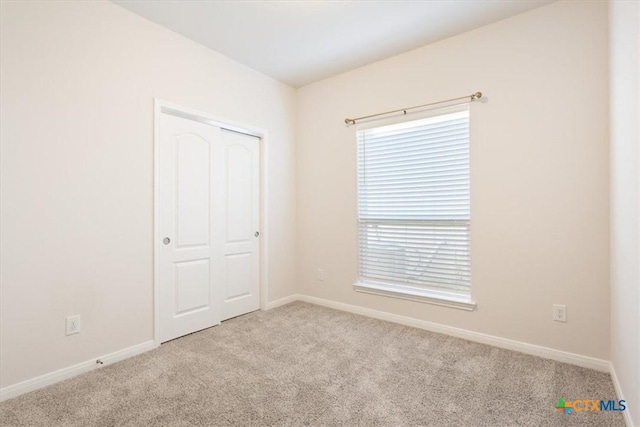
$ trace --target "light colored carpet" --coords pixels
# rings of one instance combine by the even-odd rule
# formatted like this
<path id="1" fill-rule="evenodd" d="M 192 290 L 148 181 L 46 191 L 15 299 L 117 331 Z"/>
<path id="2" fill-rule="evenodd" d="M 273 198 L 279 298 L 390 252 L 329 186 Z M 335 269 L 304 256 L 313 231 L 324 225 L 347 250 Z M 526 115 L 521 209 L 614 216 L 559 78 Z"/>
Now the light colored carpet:
<path id="1" fill-rule="evenodd" d="M 408 327 L 298 302 L 266 312 L 257 312 L 227 321 L 219 326 L 172 341 L 153 351 L 0 404 L 0 424 L 4 426 L 281 426 L 460 426 L 571 425 L 624 426 L 621 414 L 605 412 L 561 414 L 553 408 L 557 399 L 613 399 L 615 394 L 610 375 Z"/>

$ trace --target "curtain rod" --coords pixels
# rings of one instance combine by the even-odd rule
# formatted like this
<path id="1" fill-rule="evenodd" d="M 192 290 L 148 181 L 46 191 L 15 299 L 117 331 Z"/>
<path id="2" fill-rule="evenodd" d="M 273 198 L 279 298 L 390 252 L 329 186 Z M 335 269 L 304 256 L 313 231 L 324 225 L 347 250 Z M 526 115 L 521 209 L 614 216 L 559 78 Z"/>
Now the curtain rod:
<path id="1" fill-rule="evenodd" d="M 357 121 L 376 117 L 386 115 L 402 112 L 405 116 L 408 110 L 411 110 L 454 101 L 468 99 L 472 101 L 480 99 L 482 96 L 482 92 L 477 92 L 470 95 L 426 104 L 410 107 L 380 113 L 354 118 L 347 118 L 343 121 L 348 125 L 354 125 Z"/>

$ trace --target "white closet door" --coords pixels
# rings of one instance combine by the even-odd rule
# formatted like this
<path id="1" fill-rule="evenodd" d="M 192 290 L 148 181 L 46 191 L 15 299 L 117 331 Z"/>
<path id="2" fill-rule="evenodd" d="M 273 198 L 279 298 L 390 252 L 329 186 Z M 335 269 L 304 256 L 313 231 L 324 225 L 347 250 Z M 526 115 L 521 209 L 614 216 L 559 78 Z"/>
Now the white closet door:
<path id="1" fill-rule="evenodd" d="M 160 119 L 158 171 L 158 246 L 159 325 L 161 343 L 218 324 L 223 320 L 260 309 L 259 269 L 259 159 L 260 139 L 200 122 L 163 113 Z"/>
<path id="2" fill-rule="evenodd" d="M 162 342 L 193 332 L 219 324 L 220 320 L 220 292 L 214 281 L 215 245 L 212 213 L 214 200 L 213 191 L 217 178 L 213 166 L 214 147 L 219 141 L 219 129 L 202 123 L 162 113 L 160 122 L 158 228 L 160 241 L 158 242 L 159 270 L 160 336 Z"/>
<path id="3" fill-rule="evenodd" d="M 222 171 L 222 179 L 216 181 L 214 192 L 214 241 L 223 243 L 216 247 L 218 268 L 215 281 L 222 284 L 222 309 L 221 320 L 228 319 L 260 308 L 259 269 L 259 162 L 260 138 L 232 131 L 220 129 L 220 144 L 215 144 L 215 171 Z"/>

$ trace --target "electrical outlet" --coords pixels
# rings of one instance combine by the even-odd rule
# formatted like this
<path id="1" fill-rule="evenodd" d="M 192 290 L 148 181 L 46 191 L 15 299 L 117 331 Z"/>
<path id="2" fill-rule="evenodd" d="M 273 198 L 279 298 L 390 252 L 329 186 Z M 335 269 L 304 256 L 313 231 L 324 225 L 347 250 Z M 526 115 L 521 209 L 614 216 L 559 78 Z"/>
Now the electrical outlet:
<path id="1" fill-rule="evenodd" d="M 324 281 L 325 277 L 324 274 L 324 270 L 322 269 L 318 269 L 317 272 L 317 280 L 320 281 Z"/>
<path id="2" fill-rule="evenodd" d="M 553 304 L 553 319 L 554 321 L 563 322 L 567 322 L 567 309 L 566 305 Z"/>
<path id="3" fill-rule="evenodd" d="M 81 322 L 80 315 L 73 315 L 75 316 L 70 316 L 66 318 L 66 336 L 71 335 L 79 333 L 81 329 Z"/>

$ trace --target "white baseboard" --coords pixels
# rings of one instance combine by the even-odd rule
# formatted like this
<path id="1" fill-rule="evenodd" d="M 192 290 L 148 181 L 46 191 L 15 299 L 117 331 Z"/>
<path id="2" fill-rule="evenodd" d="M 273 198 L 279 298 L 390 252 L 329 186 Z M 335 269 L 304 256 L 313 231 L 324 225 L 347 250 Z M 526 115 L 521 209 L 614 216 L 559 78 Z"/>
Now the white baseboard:
<path id="1" fill-rule="evenodd" d="M 613 363 L 609 362 L 610 369 L 610 373 L 612 380 L 617 396 L 618 400 L 626 400 L 618 379 Z M 628 409 L 622 412 L 627 427 L 634 427 L 634 424 L 631 418 L 631 414 Z"/>
<path id="2" fill-rule="evenodd" d="M 305 295 L 298 295 L 298 300 L 335 309 L 417 328 L 448 335 L 472 341 L 536 356 L 561 362 L 605 372 L 610 372 L 610 362 L 605 360 L 595 358 L 545 347 L 476 332 L 432 322 L 417 319 L 353 305 Z"/>
<path id="3" fill-rule="evenodd" d="M 155 341 L 152 340 L 105 355 L 65 368 L 52 372 L 0 389 L 0 402 L 40 388 L 42 388 L 99 368 L 137 355 L 156 348 Z M 100 365 L 96 363 L 96 359 L 100 359 L 104 364 Z"/>
<path id="4" fill-rule="evenodd" d="M 301 295 L 297 294 L 293 294 L 288 296 L 274 301 L 268 302 L 264 308 L 264 310 L 268 310 L 288 304 L 292 302 L 300 300 L 301 296 Z"/>

